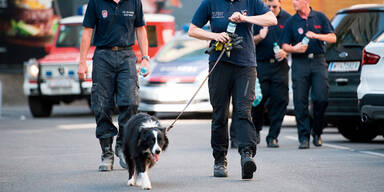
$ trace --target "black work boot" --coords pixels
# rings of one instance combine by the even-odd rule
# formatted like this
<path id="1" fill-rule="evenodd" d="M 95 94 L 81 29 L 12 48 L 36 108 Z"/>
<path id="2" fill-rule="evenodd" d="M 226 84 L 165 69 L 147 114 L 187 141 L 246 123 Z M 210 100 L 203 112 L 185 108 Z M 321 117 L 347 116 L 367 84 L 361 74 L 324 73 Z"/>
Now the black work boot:
<path id="1" fill-rule="evenodd" d="M 101 139 L 99 139 L 101 148 L 102 150 L 101 162 L 99 166 L 99 171 L 109 171 L 113 170 L 114 154 L 112 148 L 113 137 L 109 137 L 111 138 Z"/>
<path id="2" fill-rule="evenodd" d="M 267 147 L 272 148 L 278 148 L 279 146 L 277 139 L 268 139 L 266 140 L 267 142 Z"/>
<path id="3" fill-rule="evenodd" d="M 124 132 L 127 130 L 125 130 L 127 127 L 127 123 L 132 116 L 137 113 L 137 105 L 129 105 L 127 106 L 120 106 L 118 107 L 119 111 L 119 116 L 118 120 L 119 124 L 119 130 L 118 135 L 116 139 L 115 153 L 118 158 L 119 156 L 120 161 L 119 162 L 121 167 L 125 169 L 127 168 L 127 166 L 124 153 L 123 150 L 124 145 L 123 140 Z"/>
<path id="4" fill-rule="evenodd" d="M 322 145 L 322 140 L 320 135 L 318 135 L 314 134 L 313 137 L 313 144 L 317 147 L 321 147 Z"/>
<path id="5" fill-rule="evenodd" d="M 252 179 L 253 177 L 253 173 L 256 171 L 257 167 L 255 162 L 252 157 L 252 152 L 249 150 L 242 150 L 240 153 L 241 157 L 241 161 L 242 175 L 242 179 Z"/>
<path id="6" fill-rule="evenodd" d="M 301 149 L 309 149 L 310 148 L 309 143 L 309 141 L 308 140 L 304 140 L 302 141 L 301 141 L 298 148 Z"/>
<path id="7" fill-rule="evenodd" d="M 214 166 L 214 177 L 226 177 L 228 176 L 227 165 L 227 160 L 225 159 L 222 161 L 215 161 Z"/>
<path id="8" fill-rule="evenodd" d="M 119 162 L 120 166 L 125 169 L 127 168 L 126 162 L 122 147 L 117 145 L 116 144 L 115 151 L 116 156 L 118 156 L 120 161 Z"/>
<path id="9" fill-rule="evenodd" d="M 119 157 L 120 161 L 119 162 L 121 167 L 125 169 L 127 168 L 127 167 L 124 154 L 123 151 L 123 146 L 122 137 L 120 133 L 121 133 L 121 131 L 120 129 L 118 136 L 116 140 L 115 151 L 116 156 Z"/>

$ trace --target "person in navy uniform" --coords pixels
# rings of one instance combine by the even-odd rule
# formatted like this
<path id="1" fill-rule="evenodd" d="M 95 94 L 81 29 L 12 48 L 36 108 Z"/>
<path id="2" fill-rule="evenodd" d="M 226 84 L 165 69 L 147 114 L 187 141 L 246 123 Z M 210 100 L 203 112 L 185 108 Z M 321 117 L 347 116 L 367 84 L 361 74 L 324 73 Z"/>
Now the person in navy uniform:
<path id="1" fill-rule="evenodd" d="M 211 129 L 211 146 L 213 150 L 214 164 L 214 177 L 227 177 L 227 162 L 226 157 L 228 149 L 228 112 L 231 96 L 233 105 L 232 125 L 236 130 L 236 136 L 241 156 L 242 179 L 251 179 L 256 169 L 256 165 L 253 159 L 256 153 L 256 132 L 251 119 L 251 103 L 254 97 L 254 89 L 256 74 L 255 46 L 253 42 L 252 31 L 252 24 L 263 26 L 275 25 L 277 21 L 274 15 L 262 1 L 258 0 L 203 0 L 194 15 L 188 32 L 190 36 L 200 39 L 226 43 L 230 38 L 226 31 L 229 21 L 233 22 L 237 24 L 235 32 L 238 35 L 243 37 L 242 49 L 232 49 L 230 57 L 224 55 L 210 76 L 208 84 L 210 96 L 210 100 L 213 110 Z M 210 54 L 209 63 L 209 69 L 212 69 L 213 65 L 218 58 L 220 51 L 214 51 Z M 209 20 L 212 32 L 201 29 Z"/>
<path id="2" fill-rule="evenodd" d="M 299 140 L 300 144 L 298 149 L 308 149 L 309 145 L 310 133 L 313 137 L 313 143 L 316 147 L 322 145 L 321 135 L 324 124 L 324 115 L 328 102 L 328 83 L 327 64 L 324 57 L 325 49 L 325 43 L 336 43 L 336 37 L 334 30 L 329 20 L 323 13 L 313 10 L 309 5 L 309 0 L 293 0 L 293 7 L 298 12 L 288 20 L 285 26 L 282 39 L 283 49 L 287 52 L 292 54 L 292 76 L 294 104 Z M 313 104 L 313 125 L 310 125 L 310 119 L 308 109 L 308 97 L 311 88 L 311 96 Z"/>
<path id="3" fill-rule="evenodd" d="M 102 151 L 101 162 L 99 166 L 99 171 L 109 171 L 113 169 L 114 154 L 112 149 L 113 137 L 117 135 L 115 149 L 115 153 L 120 159 L 120 164 L 123 168 L 127 168 L 122 150 L 122 144 L 123 128 L 131 116 L 137 113 L 138 103 L 138 81 L 137 72 L 144 66 L 147 70 L 144 76 L 148 75 L 150 71 L 148 51 L 148 43 L 143 14 L 141 0 L 89 0 L 83 23 L 83 31 L 80 49 L 80 61 L 78 69 L 78 74 L 80 79 L 84 79 L 88 77 L 88 70 L 86 62 L 93 32 L 94 32 L 94 43 L 96 47 L 93 58 L 92 84 L 91 97 L 91 107 L 96 119 L 96 137 L 99 139 Z M 137 59 L 132 50 L 135 40 L 135 31 L 142 56 L 143 55 L 139 70 L 136 69 L 136 63 Z M 118 107 L 119 113 L 118 123 L 119 131 L 113 123 L 111 115 L 115 106 L 114 99 Z"/>
<path id="4" fill-rule="evenodd" d="M 264 120 L 264 110 L 266 101 L 269 100 L 267 105 L 270 122 L 270 126 L 268 135 L 266 138 L 267 147 L 279 147 L 278 142 L 278 138 L 288 102 L 288 74 L 289 68 L 287 60 L 287 54 L 282 48 L 276 53 L 274 53 L 273 49 L 275 42 L 280 48 L 279 41 L 281 36 L 286 22 L 291 16 L 291 15 L 281 8 L 281 0 L 266 0 L 267 5 L 277 18 L 278 23 L 277 25 L 268 27 L 254 26 L 254 41 L 256 45 L 257 68 L 257 72 L 262 92 L 263 98 L 259 105 L 255 107 L 252 107 L 252 119 L 260 138 L 259 132 L 262 128 Z"/>

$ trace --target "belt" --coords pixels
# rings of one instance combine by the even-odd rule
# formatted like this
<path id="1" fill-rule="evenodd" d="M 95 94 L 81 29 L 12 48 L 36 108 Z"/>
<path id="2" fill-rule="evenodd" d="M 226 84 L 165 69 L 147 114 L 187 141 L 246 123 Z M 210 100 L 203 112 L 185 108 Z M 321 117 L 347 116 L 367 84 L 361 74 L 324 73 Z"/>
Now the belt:
<path id="1" fill-rule="evenodd" d="M 106 49 L 114 51 L 125 50 L 131 50 L 132 48 L 132 46 L 125 46 L 121 47 L 117 46 L 110 47 L 106 46 L 98 46 L 97 49 Z"/>
<path id="2" fill-rule="evenodd" d="M 281 62 L 285 62 L 283 61 L 287 59 L 284 59 L 282 61 L 278 61 L 277 59 L 271 58 L 272 59 L 258 60 L 257 61 L 257 62 L 270 63 Z"/>
<path id="3" fill-rule="evenodd" d="M 297 58 L 306 59 L 310 59 L 323 58 L 324 56 L 324 54 L 320 54 L 311 53 L 307 54 L 292 54 L 292 58 Z"/>

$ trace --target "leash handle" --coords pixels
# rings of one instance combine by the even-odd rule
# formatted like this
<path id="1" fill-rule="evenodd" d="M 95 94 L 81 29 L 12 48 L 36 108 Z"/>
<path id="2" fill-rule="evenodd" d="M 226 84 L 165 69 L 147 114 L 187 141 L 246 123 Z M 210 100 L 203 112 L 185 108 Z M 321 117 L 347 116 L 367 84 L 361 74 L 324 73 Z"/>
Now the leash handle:
<path id="1" fill-rule="evenodd" d="M 231 41 L 230 39 L 224 46 L 224 47 L 221 52 L 218 58 L 212 68 L 209 72 L 208 74 L 198 88 L 194 94 L 185 106 L 184 108 L 179 114 L 170 126 L 166 129 L 166 133 L 174 127 L 174 125 L 178 119 L 179 119 L 186 109 L 191 103 L 204 84 L 212 72 L 215 68 L 218 63 L 222 57 L 227 48 Z"/>

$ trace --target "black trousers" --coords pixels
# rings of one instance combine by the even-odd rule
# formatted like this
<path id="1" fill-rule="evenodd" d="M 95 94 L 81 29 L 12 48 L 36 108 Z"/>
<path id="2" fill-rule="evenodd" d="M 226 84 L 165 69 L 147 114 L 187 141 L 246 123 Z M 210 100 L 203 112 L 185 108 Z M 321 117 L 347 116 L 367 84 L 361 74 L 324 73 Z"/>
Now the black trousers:
<path id="1" fill-rule="evenodd" d="M 310 134 L 322 135 L 322 133 L 324 122 L 324 114 L 328 104 L 328 90 L 329 86 L 328 81 L 328 77 L 327 64 L 323 55 L 317 55 L 313 58 L 297 57 L 293 57 L 292 70 L 292 84 L 296 119 L 298 131 L 299 141 L 309 140 Z M 310 120 L 308 108 L 309 100 L 308 100 L 310 89 L 311 91 L 311 96 L 313 104 L 313 112 L 314 117 L 312 126 L 310 125 Z M 313 127 L 313 130 L 310 128 Z"/>
<path id="2" fill-rule="evenodd" d="M 210 96 L 210 100 L 213 110 L 211 129 L 211 144 L 215 161 L 221 161 L 226 157 L 228 148 L 228 126 L 229 108 L 231 97 L 232 97 L 233 110 L 232 117 L 232 127 L 236 133 L 236 142 L 239 147 L 239 152 L 242 150 L 249 150 L 254 156 L 256 153 L 256 132 L 253 124 L 251 120 L 251 103 L 254 97 L 254 87 L 256 75 L 256 67 L 245 67 L 237 66 L 233 64 L 225 62 L 219 62 L 214 70 L 210 75 L 208 83 Z M 212 61 L 209 66 L 210 70 L 214 64 Z"/>
<path id="3" fill-rule="evenodd" d="M 94 113 L 97 125 L 96 130 L 96 138 L 109 138 L 118 134 L 117 143 L 117 147 L 121 144 L 122 132 L 122 128 L 133 114 L 137 113 L 138 101 L 138 86 L 136 68 L 136 63 L 137 59 L 132 50 L 125 50 L 115 51 L 108 49 L 96 49 L 93 60 L 93 65 L 92 78 L 93 82 L 91 96 L 91 107 Z M 118 117 L 119 132 L 113 123 L 111 115 L 115 105 L 114 106 L 115 100 L 119 110 L 119 119 Z"/>
<path id="4" fill-rule="evenodd" d="M 257 106 L 252 108 L 252 119 L 256 129 L 258 132 L 262 129 L 264 120 L 264 116 L 265 106 L 268 110 L 268 113 L 270 121 L 270 127 L 268 135 L 266 139 L 268 140 L 273 139 L 277 139 L 279 135 L 281 128 L 282 122 L 284 118 L 289 99 L 288 96 L 288 75 L 289 67 L 286 59 L 280 62 L 261 61 L 257 60 L 257 72 L 263 96 L 261 103 Z"/>

